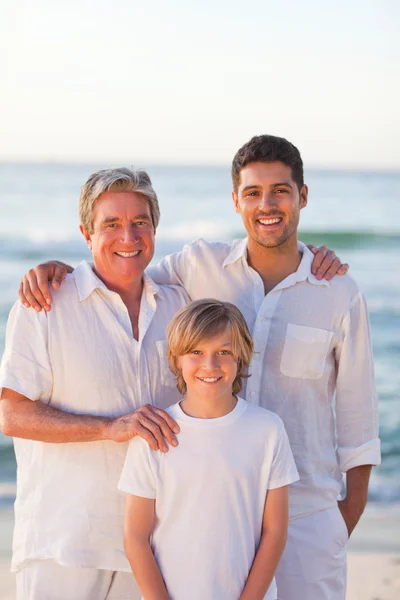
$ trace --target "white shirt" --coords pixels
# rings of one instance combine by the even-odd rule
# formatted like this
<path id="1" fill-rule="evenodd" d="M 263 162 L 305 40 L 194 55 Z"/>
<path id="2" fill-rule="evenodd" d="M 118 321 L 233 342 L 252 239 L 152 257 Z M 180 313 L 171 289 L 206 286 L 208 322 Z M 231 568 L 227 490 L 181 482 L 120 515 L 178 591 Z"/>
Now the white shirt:
<path id="1" fill-rule="evenodd" d="M 199 419 L 187 416 L 177 403 L 167 410 L 180 426 L 179 446 L 164 454 L 152 451 L 146 443 L 139 439 L 133 440 L 130 444 L 119 484 L 120 489 L 130 494 L 155 499 L 156 524 L 151 539 L 151 545 L 165 582 L 170 600 L 238 600 L 246 582 L 260 540 L 265 501 L 268 490 L 288 485 L 298 478 L 286 433 L 281 420 L 272 413 L 239 399 L 235 408 L 225 416 L 213 419 Z M 274 581 L 264 599 L 276 600 L 276 587 Z"/>
<path id="2" fill-rule="evenodd" d="M 184 286 L 192 300 L 209 297 L 234 303 L 243 313 L 254 338 L 255 352 L 246 386 L 246 399 L 276 412 L 283 419 L 301 480 L 290 487 L 290 513 L 293 518 L 336 506 L 337 497 L 342 490 L 342 473 L 359 465 L 380 463 L 380 448 L 378 436 L 378 414 L 368 314 L 364 298 L 353 279 L 348 276 L 338 276 L 329 281 L 318 281 L 311 273 L 312 253 L 300 242 L 299 248 L 303 255 L 298 270 L 287 277 L 266 295 L 261 277 L 247 263 L 247 240 L 236 241 L 231 245 L 220 243 L 208 243 L 200 239 L 176 254 L 165 257 L 159 265 L 148 270 L 158 283 L 178 283 Z M 336 390 L 335 409 L 331 408 Z"/>
<path id="3" fill-rule="evenodd" d="M 1 367 L 0 386 L 10 388 L 29 398 L 70 413 L 109 416 L 123 415 L 149 402 L 164 409 L 178 400 L 180 396 L 166 358 L 165 328 L 175 313 L 187 300 L 184 290 L 175 286 L 159 287 L 145 275 L 139 320 L 139 341 L 134 340 L 128 312 L 119 295 L 109 290 L 93 272 L 88 264 L 83 262 L 69 275 L 59 291 L 53 293 L 54 302 L 51 311 L 37 313 L 16 303 L 11 312 L 7 328 L 6 347 Z M 20 569 L 28 560 L 51 559 L 63 565 L 130 571 L 123 547 L 123 523 L 124 499 L 116 488 L 128 444 L 109 441 L 77 443 L 46 443 L 15 438 L 14 442 L 18 466 L 13 569 Z"/>

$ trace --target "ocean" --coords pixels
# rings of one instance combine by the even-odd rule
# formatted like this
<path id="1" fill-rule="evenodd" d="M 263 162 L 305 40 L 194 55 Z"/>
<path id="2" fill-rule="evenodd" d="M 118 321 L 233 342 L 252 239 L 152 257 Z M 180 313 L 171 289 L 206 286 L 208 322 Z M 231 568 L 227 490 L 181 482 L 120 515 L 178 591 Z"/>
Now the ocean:
<path id="1" fill-rule="evenodd" d="M 309 170 L 305 173 L 310 192 L 308 205 L 301 213 L 300 239 L 306 243 L 325 244 L 334 249 L 343 261 L 350 264 L 352 274 L 366 295 L 370 312 L 380 410 L 383 465 L 373 471 L 369 500 L 379 504 L 392 504 L 400 502 L 400 196 L 400 172 Z M 78 229 L 78 200 L 80 186 L 92 171 L 114 165 L 36 164 L 4 164 L 0 166 L 0 205 L 2 218 L 0 224 L 0 354 L 4 348 L 5 329 L 8 313 L 15 299 L 21 276 L 33 265 L 55 257 L 74 265 L 90 256 Z M 240 218 L 232 209 L 229 167 L 134 165 L 144 167 L 149 171 L 160 200 L 161 222 L 156 238 L 156 260 L 163 255 L 180 249 L 182 245 L 198 237 L 210 240 L 231 240 L 245 235 Z M 0 433 L 0 510 L 9 510 L 15 495 L 15 464 L 12 442 Z"/>

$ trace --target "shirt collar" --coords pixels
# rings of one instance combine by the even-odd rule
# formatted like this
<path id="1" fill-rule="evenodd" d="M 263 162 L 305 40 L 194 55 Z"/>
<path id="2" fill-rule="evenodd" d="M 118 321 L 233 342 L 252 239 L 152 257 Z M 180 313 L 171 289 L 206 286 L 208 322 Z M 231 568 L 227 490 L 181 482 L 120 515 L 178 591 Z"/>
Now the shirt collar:
<path id="1" fill-rule="evenodd" d="M 312 264 L 314 257 L 314 255 L 305 244 L 299 241 L 298 244 L 298 248 L 302 255 L 301 261 L 298 268 L 296 272 L 291 275 L 295 277 L 294 278 L 293 283 L 308 280 L 311 284 L 328 287 L 330 286 L 330 282 L 325 279 L 319 280 L 312 274 L 311 269 Z"/>
<path id="2" fill-rule="evenodd" d="M 284 281 L 277 285 L 275 289 L 279 288 L 285 281 L 285 284 L 281 287 L 287 287 L 288 285 L 292 285 L 298 282 L 307 280 L 314 285 L 320 285 L 329 287 L 330 283 L 325 279 L 319 280 L 311 273 L 311 267 L 314 256 L 305 244 L 299 241 L 298 244 L 298 248 L 302 255 L 301 261 L 297 270 L 286 278 Z M 234 240 L 229 254 L 223 263 L 223 268 L 238 261 L 243 259 L 247 261 L 247 238 L 240 240 Z"/>
<path id="3" fill-rule="evenodd" d="M 234 240 L 231 247 L 231 251 L 223 263 L 223 267 L 224 267 L 237 261 L 244 258 L 247 261 L 247 238 L 246 238 L 242 240 Z"/>
<path id="4" fill-rule="evenodd" d="M 78 290 L 79 300 L 82 301 L 86 299 L 97 289 L 101 289 L 108 293 L 113 293 L 95 273 L 93 270 L 92 265 L 86 261 L 83 261 L 74 269 L 73 274 Z M 145 272 L 143 276 L 144 288 L 146 295 L 154 296 L 159 292 L 159 288 L 155 282 Z"/>

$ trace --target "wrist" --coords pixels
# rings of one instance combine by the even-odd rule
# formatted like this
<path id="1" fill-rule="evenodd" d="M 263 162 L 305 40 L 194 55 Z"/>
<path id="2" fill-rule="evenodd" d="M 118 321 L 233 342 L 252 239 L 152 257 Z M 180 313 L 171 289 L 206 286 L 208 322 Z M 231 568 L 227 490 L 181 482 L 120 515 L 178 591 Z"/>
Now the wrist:
<path id="1" fill-rule="evenodd" d="M 99 430 L 99 440 L 102 441 L 109 441 L 113 439 L 112 434 L 112 426 L 114 422 L 113 418 L 102 417 L 101 419 L 100 417 Z"/>

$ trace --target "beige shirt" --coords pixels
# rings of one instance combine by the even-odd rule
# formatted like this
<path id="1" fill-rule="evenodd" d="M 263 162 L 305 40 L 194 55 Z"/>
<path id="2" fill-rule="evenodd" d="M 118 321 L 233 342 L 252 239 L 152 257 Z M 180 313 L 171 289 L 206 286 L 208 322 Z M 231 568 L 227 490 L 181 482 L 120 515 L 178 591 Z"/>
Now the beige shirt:
<path id="1" fill-rule="evenodd" d="M 336 277 L 330 281 L 318 281 L 311 273 L 312 253 L 302 244 L 298 244 L 303 256 L 298 270 L 290 275 L 265 296 L 262 279 L 247 263 L 247 240 L 236 241 L 231 245 L 198 240 L 191 245 L 185 246 L 182 252 L 168 256 L 157 266 L 148 270 L 155 281 L 162 283 L 178 283 L 184 286 L 192 299 L 211 297 L 234 303 L 244 314 L 254 339 L 255 351 L 245 392 L 246 400 L 274 411 L 283 419 L 301 480 L 290 486 L 290 513 L 292 518 L 335 506 L 339 494 L 342 490 L 342 473 L 359 465 L 380 463 L 380 443 L 378 437 L 378 413 L 368 315 L 364 298 L 353 279 L 348 276 Z"/>
<path id="2" fill-rule="evenodd" d="M 119 295 L 109 290 L 97 277 L 87 263 L 83 261 L 54 295 L 52 311 L 37 313 L 17 303 L 12 309 L 7 327 L 6 346 L 0 373 L 0 386 L 10 388 L 34 400 L 39 400 L 53 407 L 70 413 L 109 416 L 123 415 L 149 402 L 164 409 L 181 398 L 166 359 L 165 329 L 175 312 L 188 301 L 185 292 L 176 286 L 157 286 L 149 277 L 145 276 L 139 319 L 139 341 L 134 340 L 128 312 Z M 18 466 L 13 570 L 20 568 L 29 560 L 52 559 L 63 565 L 130 571 L 123 547 L 123 524 L 124 496 L 116 490 L 128 444 L 109 441 L 53 444 L 15 438 L 15 448 Z"/>

